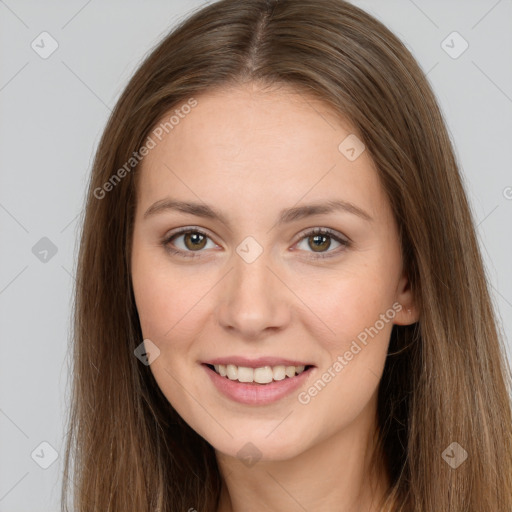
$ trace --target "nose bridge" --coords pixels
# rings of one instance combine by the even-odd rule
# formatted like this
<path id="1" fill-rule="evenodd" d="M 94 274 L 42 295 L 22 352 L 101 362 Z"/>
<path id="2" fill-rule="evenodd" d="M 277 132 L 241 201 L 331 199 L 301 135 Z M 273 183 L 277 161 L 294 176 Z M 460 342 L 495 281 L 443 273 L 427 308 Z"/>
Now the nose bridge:
<path id="1" fill-rule="evenodd" d="M 254 240 L 246 240 L 237 247 L 237 253 L 233 255 L 233 270 L 229 273 L 229 277 L 225 284 L 217 311 L 218 319 L 222 326 L 234 329 L 249 336 L 255 336 L 260 332 L 270 327 L 275 328 L 284 326 L 289 320 L 289 306 L 283 283 L 274 274 L 275 270 L 271 272 L 272 264 L 269 251 L 263 250 L 262 246 L 257 247 Z"/>
<path id="2" fill-rule="evenodd" d="M 240 247 L 237 251 L 238 254 L 233 258 L 234 262 L 233 280 L 234 282 L 234 291 L 243 294 L 259 294 L 262 292 L 269 291 L 272 287 L 271 278 L 274 277 L 268 268 L 271 264 L 268 250 L 264 251 L 254 259 L 247 259 L 239 254 Z M 252 252 L 251 248 L 248 254 Z"/>

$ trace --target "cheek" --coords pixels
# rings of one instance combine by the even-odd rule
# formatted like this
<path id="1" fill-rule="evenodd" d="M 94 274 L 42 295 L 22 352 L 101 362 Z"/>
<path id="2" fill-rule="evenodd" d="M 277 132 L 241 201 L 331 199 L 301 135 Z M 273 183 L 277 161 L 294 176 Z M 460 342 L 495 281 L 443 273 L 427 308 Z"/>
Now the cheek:
<path id="1" fill-rule="evenodd" d="M 360 265 L 350 268 L 344 268 L 343 272 L 326 274 L 324 279 L 315 280 L 300 279 L 297 295 L 307 298 L 304 301 L 309 310 L 310 327 L 323 325 L 325 331 L 324 335 L 315 337 L 331 352 L 342 349 L 361 333 L 375 325 L 384 313 L 394 318 L 394 311 L 392 307 L 396 296 L 396 290 L 395 273 L 392 267 L 384 265 Z M 379 330 L 390 333 L 392 324 L 387 317 L 385 327 L 378 323 Z"/>
<path id="2" fill-rule="evenodd" d="M 196 270 L 192 273 L 184 267 L 170 265 L 161 254 L 156 257 L 153 253 L 157 251 L 134 251 L 132 261 L 132 280 L 136 305 L 144 337 L 162 340 L 173 335 L 173 330 L 186 326 L 201 309 L 201 299 L 206 295 L 213 285 L 208 278 L 207 274 Z"/>
<path id="3" fill-rule="evenodd" d="M 173 268 L 165 262 L 151 254 L 150 249 L 138 253 L 134 251 L 132 261 L 132 278 L 135 300 L 144 339 L 150 339 L 159 348 L 160 354 L 151 364 L 150 369 L 159 387 L 173 408 L 192 425 L 201 436 L 206 436 L 202 419 L 202 411 L 191 397 L 200 396 L 200 390 L 194 388 L 194 383 L 189 381 L 190 369 L 189 363 L 194 360 L 191 351 L 201 323 L 197 321 L 203 306 L 201 299 L 211 287 L 202 279 L 193 279 L 178 267 Z M 183 393 L 184 386 L 191 393 Z"/>
<path id="4" fill-rule="evenodd" d="M 385 364 L 393 321 L 396 314 L 394 271 L 387 261 L 383 266 L 379 265 L 355 267 L 336 276 L 331 275 L 317 286 L 311 287 L 306 295 L 305 287 L 297 294 L 308 297 L 307 305 L 314 314 L 310 314 L 302 319 L 324 354 L 315 382 L 310 382 L 307 388 L 299 398 L 299 402 L 309 410 L 331 410 L 334 416 L 343 422 L 353 420 L 376 392 Z M 318 420 L 311 415 L 310 421 L 315 424 Z"/>

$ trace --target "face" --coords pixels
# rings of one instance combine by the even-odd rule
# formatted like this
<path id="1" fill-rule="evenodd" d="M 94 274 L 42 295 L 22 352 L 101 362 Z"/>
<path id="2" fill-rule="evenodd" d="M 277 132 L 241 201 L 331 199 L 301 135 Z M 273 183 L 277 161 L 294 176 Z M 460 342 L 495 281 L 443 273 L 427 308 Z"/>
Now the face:
<path id="1" fill-rule="evenodd" d="M 248 446 L 255 445 L 259 457 L 270 460 L 286 460 L 350 428 L 365 412 L 376 410 L 376 396 L 393 324 L 410 324 L 417 318 L 402 264 L 397 228 L 375 167 L 366 150 L 361 151 L 352 127 L 323 103 L 284 87 L 269 93 L 252 84 L 230 89 L 220 89 L 195 97 L 196 107 L 180 110 L 179 120 L 166 135 L 152 138 L 156 144 L 144 158 L 140 172 L 131 265 L 134 292 L 146 348 L 158 347 L 159 354 L 149 367 L 167 399 L 186 422 L 224 456 L 243 456 Z"/>

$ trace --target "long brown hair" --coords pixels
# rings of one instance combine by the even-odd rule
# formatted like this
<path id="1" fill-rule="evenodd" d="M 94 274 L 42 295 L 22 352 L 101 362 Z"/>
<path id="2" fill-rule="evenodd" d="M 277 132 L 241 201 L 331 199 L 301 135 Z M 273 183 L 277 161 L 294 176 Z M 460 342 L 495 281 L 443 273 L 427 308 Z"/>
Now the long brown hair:
<path id="1" fill-rule="evenodd" d="M 421 314 L 419 323 L 393 327 L 387 361 L 379 389 L 378 415 L 379 437 L 392 483 L 383 510 L 410 512 L 503 512 L 512 510 L 512 455 L 511 372 L 494 314 L 471 213 L 443 118 L 424 73 L 401 41 L 376 19 L 343 0 L 223 0 L 200 9 L 174 29 L 145 59 L 124 91 L 110 117 L 94 161 L 83 222 L 76 283 L 71 407 L 62 496 L 64 511 L 72 489 L 72 511 L 163 512 L 183 510 L 216 511 L 221 482 L 213 448 L 179 417 L 157 386 L 150 370 L 133 355 L 142 338 L 131 285 L 130 258 L 139 152 L 153 128 L 166 112 L 210 89 L 253 81 L 270 86 L 284 84 L 320 99 L 354 125 L 376 165 L 399 227 L 403 260 Z M 447 462 L 462 447 L 468 457 L 457 469 Z"/>

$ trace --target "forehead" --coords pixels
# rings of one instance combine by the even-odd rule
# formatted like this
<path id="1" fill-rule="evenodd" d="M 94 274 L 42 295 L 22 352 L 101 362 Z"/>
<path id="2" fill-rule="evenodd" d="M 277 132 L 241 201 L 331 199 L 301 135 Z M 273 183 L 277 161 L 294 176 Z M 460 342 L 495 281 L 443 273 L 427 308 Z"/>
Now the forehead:
<path id="1" fill-rule="evenodd" d="M 343 152 L 348 142 L 357 141 L 355 131 L 350 123 L 325 103 L 314 97 L 285 86 L 269 90 L 249 84 L 241 86 L 216 89 L 194 97 L 194 108 L 182 108 L 192 103 L 186 99 L 166 113 L 156 126 L 162 127 L 174 114 L 173 123 L 167 123 L 167 130 L 160 130 L 161 136 L 152 138 L 156 144 L 142 161 L 139 182 L 139 198 L 143 207 L 168 195 L 227 206 L 226 201 L 249 210 L 257 210 L 263 204 L 275 203 L 277 208 L 302 200 L 322 200 L 328 192 L 331 198 L 340 197 L 359 202 L 371 212 L 383 198 L 375 166 L 365 150 L 355 159 L 349 159 Z"/>

